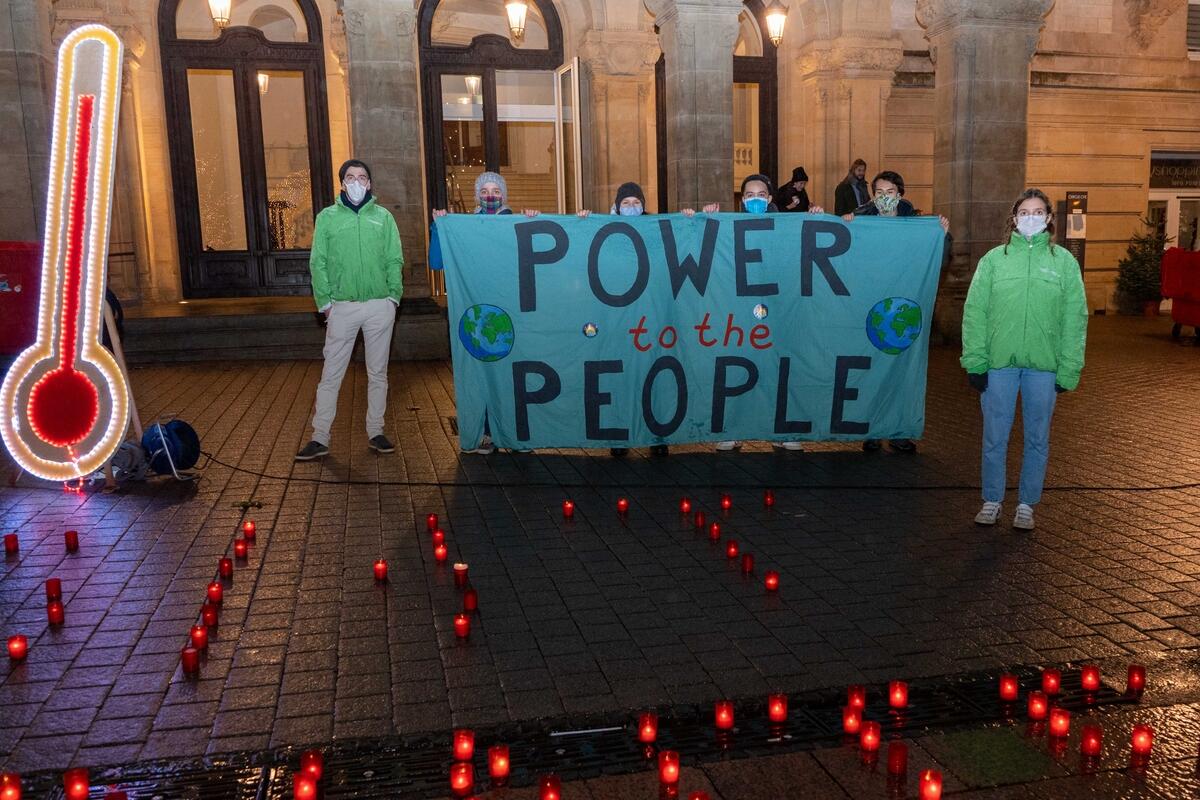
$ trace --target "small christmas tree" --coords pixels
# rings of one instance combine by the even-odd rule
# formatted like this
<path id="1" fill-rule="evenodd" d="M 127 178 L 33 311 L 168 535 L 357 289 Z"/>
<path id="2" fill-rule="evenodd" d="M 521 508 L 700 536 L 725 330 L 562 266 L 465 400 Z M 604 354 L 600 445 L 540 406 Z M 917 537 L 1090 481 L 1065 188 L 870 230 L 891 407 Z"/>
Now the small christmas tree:
<path id="1" fill-rule="evenodd" d="M 1118 261 L 1117 291 L 1123 306 L 1133 309 L 1146 302 L 1159 302 L 1161 298 L 1161 260 L 1164 249 L 1171 239 L 1150 220 L 1142 219 L 1146 232 L 1135 234 L 1131 237 L 1125 257 Z"/>

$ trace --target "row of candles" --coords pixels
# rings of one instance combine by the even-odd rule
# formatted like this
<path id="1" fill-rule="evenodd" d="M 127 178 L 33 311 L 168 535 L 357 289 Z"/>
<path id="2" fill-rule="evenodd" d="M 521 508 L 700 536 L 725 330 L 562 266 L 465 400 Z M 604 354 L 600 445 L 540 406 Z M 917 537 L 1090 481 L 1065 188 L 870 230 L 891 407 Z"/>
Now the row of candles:
<path id="1" fill-rule="evenodd" d="M 453 624 L 455 636 L 464 640 L 469 638 L 471 625 L 471 614 L 478 610 L 478 593 L 469 583 L 469 564 L 459 562 L 453 565 L 454 585 L 463 591 L 463 611 L 454 615 Z M 435 513 L 429 513 L 426 518 L 426 526 L 431 538 L 435 563 L 444 564 L 449 556 L 445 533 L 439 526 L 439 516 Z M 376 580 L 380 582 L 386 581 L 387 571 L 387 562 L 381 558 L 375 562 L 374 572 Z"/>
<path id="2" fill-rule="evenodd" d="M 6 556 L 14 556 L 19 553 L 20 545 L 18 533 L 14 532 L 4 535 L 4 548 Z M 77 531 L 73 530 L 64 531 L 64 540 L 65 548 L 68 553 L 74 553 L 78 551 L 79 545 L 79 535 Z"/>
<path id="3" fill-rule="evenodd" d="M 220 580 L 232 580 L 234 569 L 234 559 L 224 556 L 218 559 L 218 580 L 211 581 L 206 587 L 205 598 L 201 607 L 199 622 L 189 628 L 187 644 L 181 649 L 181 669 L 187 675 L 194 675 L 199 672 L 201 654 L 207 650 L 210 637 L 217 627 L 224 596 L 224 587 Z M 242 538 L 235 538 L 233 545 L 234 557 L 239 561 L 245 561 L 248 557 L 248 547 L 256 541 L 257 529 L 255 520 L 244 520 L 241 526 Z"/>
<path id="4" fill-rule="evenodd" d="M 50 577 L 45 584 L 45 591 L 47 603 L 46 610 L 48 623 L 52 626 L 59 626 L 65 624 L 65 609 L 62 599 L 62 586 L 60 578 Z M 27 657 L 29 648 L 28 637 L 22 634 L 16 634 L 9 637 L 6 642 L 8 655 L 11 661 L 16 662 L 22 661 Z M 77 531 L 69 530 L 64 533 L 64 543 L 67 553 L 76 553 L 79 547 L 79 536 Z M 19 552 L 19 539 L 16 532 L 4 535 L 5 551 L 7 555 L 14 555 Z M 1 792 L 0 800 L 5 800 Z"/>

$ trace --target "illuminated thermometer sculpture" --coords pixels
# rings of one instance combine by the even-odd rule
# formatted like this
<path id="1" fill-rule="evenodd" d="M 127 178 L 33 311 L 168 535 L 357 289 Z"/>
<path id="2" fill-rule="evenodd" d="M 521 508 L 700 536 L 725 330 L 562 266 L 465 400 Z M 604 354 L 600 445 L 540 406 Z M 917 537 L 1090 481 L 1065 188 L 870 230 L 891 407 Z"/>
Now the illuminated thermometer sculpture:
<path id="1" fill-rule="evenodd" d="M 104 314 L 106 270 L 121 69 L 122 45 L 115 33 L 102 25 L 86 25 L 68 34 L 59 51 L 37 338 L 14 362 L 0 389 L 0 433 L 9 452 L 23 469 L 45 479 L 68 480 L 85 476 L 104 466 L 122 441 L 130 416 L 130 395 L 121 369 L 99 340 Z"/>

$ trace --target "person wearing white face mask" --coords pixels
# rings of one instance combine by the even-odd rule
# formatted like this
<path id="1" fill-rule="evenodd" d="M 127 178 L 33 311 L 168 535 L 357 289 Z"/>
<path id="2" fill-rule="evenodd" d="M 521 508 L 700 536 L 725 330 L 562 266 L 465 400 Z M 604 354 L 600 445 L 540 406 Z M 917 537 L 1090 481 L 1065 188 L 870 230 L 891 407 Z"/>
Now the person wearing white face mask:
<path id="1" fill-rule="evenodd" d="M 300 462 L 327 456 L 339 389 L 360 330 L 363 335 L 368 383 L 366 425 L 369 448 L 379 453 L 394 453 L 394 446 L 384 434 L 387 391 L 387 374 L 392 333 L 402 293 L 403 254 L 397 226 L 392 214 L 373 199 L 369 166 L 354 158 L 341 165 L 339 175 L 343 188 L 335 203 L 321 211 L 316 218 L 310 257 L 312 287 L 317 309 L 327 318 L 323 373 L 317 389 L 311 441 L 294 457 Z"/>
<path id="2" fill-rule="evenodd" d="M 1040 501 L 1048 458 L 1050 426 L 1057 394 L 1077 388 L 1083 366 L 1088 312 L 1080 266 L 1069 251 L 1052 243 L 1054 220 L 1050 199 L 1038 189 L 1028 189 L 1017 198 L 1006 224 L 1004 243 L 982 256 L 972 280 L 963 311 L 961 365 L 966 369 L 970 386 L 980 393 L 983 418 L 982 473 L 983 506 L 974 519 L 978 525 L 994 525 L 1000 515 L 1006 484 L 1006 456 L 1017 398 L 1021 398 L 1024 444 L 1014 529 L 1034 529 L 1033 507 Z"/>

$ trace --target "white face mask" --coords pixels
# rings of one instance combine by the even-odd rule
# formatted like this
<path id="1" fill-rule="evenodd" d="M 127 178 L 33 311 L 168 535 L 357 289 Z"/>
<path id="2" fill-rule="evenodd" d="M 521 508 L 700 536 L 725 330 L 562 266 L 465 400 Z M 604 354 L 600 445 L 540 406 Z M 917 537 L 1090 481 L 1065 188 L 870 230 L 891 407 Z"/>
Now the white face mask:
<path id="1" fill-rule="evenodd" d="M 345 190 L 348 197 L 353 204 L 357 205 L 361 203 L 365 197 L 368 188 L 357 181 L 351 181 L 345 184 Z"/>
<path id="2" fill-rule="evenodd" d="M 1030 215 L 1028 216 L 1018 216 L 1016 222 L 1016 227 L 1019 233 L 1026 237 L 1032 237 L 1046 230 L 1048 222 L 1045 216 L 1037 215 L 1039 216 Z"/>

